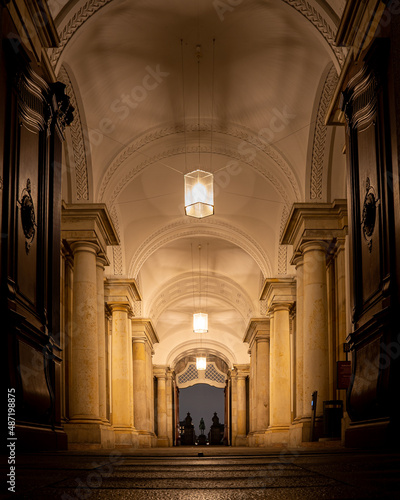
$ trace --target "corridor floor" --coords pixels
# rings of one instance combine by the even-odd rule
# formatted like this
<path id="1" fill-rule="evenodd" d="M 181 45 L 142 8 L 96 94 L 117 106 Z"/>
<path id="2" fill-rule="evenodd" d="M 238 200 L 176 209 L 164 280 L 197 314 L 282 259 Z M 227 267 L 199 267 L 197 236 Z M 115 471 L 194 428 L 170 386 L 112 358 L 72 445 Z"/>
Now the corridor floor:
<path id="1" fill-rule="evenodd" d="M 9 498 L 38 499 L 179 499 L 222 499 L 226 500 L 267 498 L 272 499 L 362 499 L 367 498 L 400 499 L 400 454 L 353 450 L 336 447 L 322 447 L 294 449 L 276 449 L 211 447 L 180 447 L 176 448 L 120 451 L 73 451 L 53 453 L 21 454 L 17 457 L 16 480 L 16 493 Z M 3 463 L 2 467 L 5 478 L 7 470 Z"/>

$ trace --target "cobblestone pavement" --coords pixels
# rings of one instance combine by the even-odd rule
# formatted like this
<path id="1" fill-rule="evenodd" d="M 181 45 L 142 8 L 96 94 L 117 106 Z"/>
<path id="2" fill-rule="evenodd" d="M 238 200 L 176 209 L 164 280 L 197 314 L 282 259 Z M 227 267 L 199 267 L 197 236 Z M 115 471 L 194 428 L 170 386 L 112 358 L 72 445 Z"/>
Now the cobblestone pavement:
<path id="1" fill-rule="evenodd" d="M 16 492 L 9 498 L 33 499 L 194 499 L 213 499 L 224 500 L 265 498 L 272 499 L 400 499 L 400 454 L 371 452 L 342 449 L 276 449 L 272 450 L 243 448 L 183 448 L 120 451 L 110 451 L 41 453 L 20 455 L 17 459 Z M 7 470 L 3 463 L 4 478 Z"/>

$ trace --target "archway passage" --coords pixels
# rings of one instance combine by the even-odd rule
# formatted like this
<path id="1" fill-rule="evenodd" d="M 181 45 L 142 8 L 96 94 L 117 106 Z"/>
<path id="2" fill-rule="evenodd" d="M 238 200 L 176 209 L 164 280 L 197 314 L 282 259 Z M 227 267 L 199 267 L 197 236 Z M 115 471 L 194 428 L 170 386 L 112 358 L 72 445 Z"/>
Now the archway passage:
<path id="1" fill-rule="evenodd" d="M 189 412 L 192 419 L 192 423 L 194 427 L 194 432 L 196 436 L 195 442 L 198 443 L 199 434 L 201 436 L 200 422 L 203 417 L 206 428 L 203 431 L 207 439 L 207 444 L 223 444 L 223 430 L 226 419 L 225 414 L 224 389 L 213 387 L 205 383 L 201 383 L 180 390 L 179 397 L 179 406 L 180 410 L 179 417 L 182 431 L 184 431 L 184 422 L 188 412 Z M 217 443 L 217 439 L 211 439 L 211 428 L 213 424 L 213 419 L 215 412 L 219 418 L 219 423 L 221 427 L 221 437 Z M 181 444 L 190 444 L 185 442 L 181 434 Z"/>

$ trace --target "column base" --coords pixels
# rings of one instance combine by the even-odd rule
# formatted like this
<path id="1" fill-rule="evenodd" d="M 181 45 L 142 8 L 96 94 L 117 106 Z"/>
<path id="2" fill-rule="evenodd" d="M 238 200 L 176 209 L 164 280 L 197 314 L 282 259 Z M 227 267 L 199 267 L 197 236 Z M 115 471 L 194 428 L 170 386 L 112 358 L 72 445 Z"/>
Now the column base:
<path id="1" fill-rule="evenodd" d="M 126 426 L 114 426 L 115 444 L 115 448 L 138 448 L 139 444 L 137 432 L 133 427 Z"/>
<path id="2" fill-rule="evenodd" d="M 304 418 L 302 419 L 296 419 L 291 425 L 289 429 L 289 446 L 300 446 L 304 442 L 310 442 L 310 428 L 311 422 L 309 418 Z"/>
<path id="3" fill-rule="evenodd" d="M 159 436 L 161 437 L 157 437 L 157 447 L 169 447 L 169 441 L 168 437 L 164 436 Z"/>
<path id="4" fill-rule="evenodd" d="M 289 425 L 285 426 L 270 426 L 267 430 L 265 434 L 265 444 L 268 446 L 274 445 L 285 444 L 285 445 L 289 444 Z"/>
<path id="5" fill-rule="evenodd" d="M 262 447 L 266 445 L 266 430 L 261 430 L 259 431 L 254 431 L 248 434 L 247 438 L 247 442 L 249 447 Z"/>
<path id="6" fill-rule="evenodd" d="M 64 429 L 68 437 L 68 449 L 72 450 L 83 449 L 111 449 L 115 447 L 114 431 L 110 424 L 106 424 L 95 422 L 91 423 L 75 422 L 71 421 L 71 422 L 64 424 Z"/>
<path id="7" fill-rule="evenodd" d="M 149 448 L 153 446 L 155 434 L 153 432 L 149 431 L 141 430 L 137 430 L 138 444 L 139 448 Z"/>
<path id="8" fill-rule="evenodd" d="M 237 435 L 235 438 L 234 445 L 232 446 L 240 447 L 244 446 L 244 447 L 248 446 L 247 440 L 247 436 L 245 435 Z"/>

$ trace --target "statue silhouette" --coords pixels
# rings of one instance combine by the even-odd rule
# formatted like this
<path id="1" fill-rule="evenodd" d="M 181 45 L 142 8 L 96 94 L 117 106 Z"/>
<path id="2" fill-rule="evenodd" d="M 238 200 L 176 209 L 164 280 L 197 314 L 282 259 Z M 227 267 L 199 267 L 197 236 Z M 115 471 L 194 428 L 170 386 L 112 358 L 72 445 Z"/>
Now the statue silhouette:
<path id="1" fill-rule="evenodd" d="M 201 435 L 205 434 L 204 433 L 205 427 L 205 423 L 203 417 L 202 417 L 200 421 L 199 429 L 201 430 Z"/>

